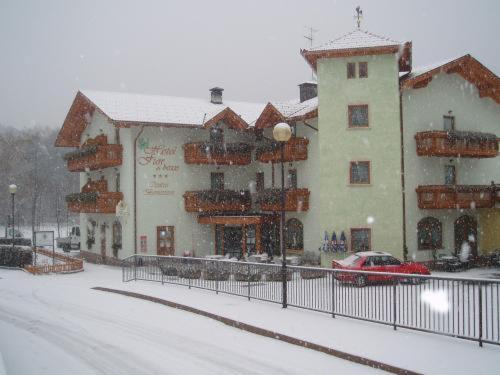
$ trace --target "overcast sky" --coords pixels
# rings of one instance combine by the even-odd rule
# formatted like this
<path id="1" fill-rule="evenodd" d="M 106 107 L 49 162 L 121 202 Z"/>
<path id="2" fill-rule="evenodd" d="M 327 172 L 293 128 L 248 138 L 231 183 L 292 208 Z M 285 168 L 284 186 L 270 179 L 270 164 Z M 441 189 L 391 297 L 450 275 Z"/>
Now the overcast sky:
<path id="1" fill-rule="evenodd" d="M 208 98 L 208 89 L 216 85 L 223 87 L 225 99 L 259 102 L 294 98 L 298 96 L 297 84 L 310 78 L 310 70 L 298 51 L 308 46 L 306 25 L 319 30 L 315 35 L 317 44 L 339 36 L 354 29 L 354 9 L 359 3 L 365 16 L 361 28 L 393 39 L 413 41 L 413 62 L 415 67 L 470 53 L 498 75 L 500 70 L 499 26 L 500 0 L 438 0 L 403 1 L 399 0 L 356 1 L 344 0 L 269 0 L 265 1 L 215 0 L 185 1 L 65 0 L 0 0 L 0 124 L 18 127 L 41 125 L 60 127 L 76 93 L 81 88 Z"/>

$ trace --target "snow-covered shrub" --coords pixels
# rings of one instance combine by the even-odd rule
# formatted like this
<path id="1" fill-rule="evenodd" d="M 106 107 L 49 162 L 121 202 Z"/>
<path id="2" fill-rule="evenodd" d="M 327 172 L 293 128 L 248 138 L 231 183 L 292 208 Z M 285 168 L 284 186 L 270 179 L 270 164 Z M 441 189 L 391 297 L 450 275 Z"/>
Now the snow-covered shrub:
<path id="1" fill-rule="evenodd" d="M 13 248 L 10 246 L 0 246 L 0 266 L 9 267 L 19 267 L 21 268 L 27 265 L 32 263 L 32 250 L 29 248 L 25 248 L 17 246 Z"/>
<path id="2" fill-rule="evenodd" d="M 320 264 L 320 254 L 317 252 L 308 251 L 304 251 L 303 255 L 301 256 L 300 263 L 303 266 L 319 266 Z"/>
<path id="3" fill-rule="evenodd" d="M 178 270 L 175 266 L 160 264 L 159 267 L 163 275 L 168 276 L 177 276 L 178 274 Z"/>
<path id="4" fill-rule="evenodd" d="M 184 266 L 179 269 L 178 275 L 180 278 L 193 279 L 200 279 L 201 275 L 201 269 L 191 266 Z"/>
<path id="5" fill-rule="evenodd" d="M 268 270 L 266 273 L 266 280 L 269 281 L 283 281 L 282 270 L 281 268 L 276 268 L 278 269 Z M 288 269 L 286 277 L 287 281 L 292 281 L 293 271 Z"/>
<path id="6" fill-rule="evenodd" d="M 326 271 L 310 269 L 301 269 L 300 271 L 300 275 L 302 279 L 314 279 L 326 277 Z"/>

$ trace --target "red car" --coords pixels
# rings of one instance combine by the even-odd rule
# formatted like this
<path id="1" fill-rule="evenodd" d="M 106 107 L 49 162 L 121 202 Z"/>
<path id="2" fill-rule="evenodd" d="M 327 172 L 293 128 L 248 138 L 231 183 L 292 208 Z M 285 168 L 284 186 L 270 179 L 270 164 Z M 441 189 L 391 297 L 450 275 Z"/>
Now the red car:
<path id="1" fill-rule="evenodd" d="M 367 252 L 360 252 L 353 254 L 342 260 L 332 261 L 332 268 L 359 271 L 385 272 L 396 273 L 424 275 L 430 275 L 428 268 L 421 264 L 412 262 L 401 262 L 389 253 L 377 251 L 369 251 Z M 353 283 L 360 287 L 365 286 L 368 282 L 387 281 L 394 281 L 397 277 L 390 275 L 377 275 L 348 273 L 337 273 L 334 277 L 338 280 Z M 419 281 L 417 278 L 404 281 Z"/>

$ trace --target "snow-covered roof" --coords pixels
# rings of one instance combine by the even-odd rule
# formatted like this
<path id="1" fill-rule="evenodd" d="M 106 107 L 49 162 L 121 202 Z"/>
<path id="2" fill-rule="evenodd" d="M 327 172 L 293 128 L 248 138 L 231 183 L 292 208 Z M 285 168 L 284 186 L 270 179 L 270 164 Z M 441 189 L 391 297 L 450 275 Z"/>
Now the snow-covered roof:
<path id="1" fill-rule="evenodd" d="M 381 47 L 388 46 L 397 46 L 403 44 L 403 43 L 384 37 L 360 29 L 356 29 L 352 31 L 328 42 L 312 48 L 308 51 L 316 51 L 337 50 L 361 48 Z"/>
<path id="2" fill-rule="evenodd" d="M 314 98 L 301 102 L 297 99 L 289 101 L 281 102 L 271 102 L 272 105 L 286 118 L 300 116 L 308 113 L 313 110 L 317 108 L 318 104 L 318 98 L 314 96 Z"/>
<path id="3" fill-rule="evenodd" d="M 400 71 L 411 71 L 412 42 L 401 42 L 377 35 L 361 29 L 356 29 L 348 33 L 321 45 L 307 49 L 301 50 L 301 53 L 314 70 L 318 67 L 316 65 L 318 59 L 329 58 L 357 56 L 361 56 L 379 54 L 389 54 L 396 53 L 398 56 L 398 62 Z"/>
<path id="4" fill-rule="evenodd" d="M 488 97 L 500 104 L 500 80 L 498 76 L 469 54 L 449 59 L 443 62 L 436 63 L 412 70 L 411 72 L 400 77 L 400 85 L 402 89 L 416 89 L 426 87 L 435 75 L 442 73 L 453 73 L 458 74 L 463 78 L 477 87 L 480 98 Z"/>
<path id="5" fill-rule="evenodd" d="M 164 124 L 193 125 L 202 125 L 228 107 L 238 115 L 248 124 L 253 123 L 259 116 L 265 105 L 256 103 L 238 102 L 227 101 L 222 104 L 213 104 L 207 99 L 152 95 L 135 94 L 131 93 L 82 90 L 81 93 L 97 106 L 97 107 L 113 121 Z"/>
<path id="6" fill-rule="evenodd" d="M 405 78 L 412 78 L 431 71 L 463 57 L 463 55 L 459 55 L 461 56 L 456 56 L 442 61 L 418 67 L 412 69 L 412 71 L 408 73 L 402 73 L 401 76 L 405 76 Z"/>
<path id="7" fill-rule="evenodd" d="M 318 99 L 319 98 L 315 97 L 308 100 L 301 102 L 299 100 L 295 100 L 280 102 L 269 102 L 257 120 L 254 125 L 258 129 L 267 128 L 273 126 L 279 122 L 284 121 L 293 120 L 291 121 L 302 120 L 317 117 Z"/>

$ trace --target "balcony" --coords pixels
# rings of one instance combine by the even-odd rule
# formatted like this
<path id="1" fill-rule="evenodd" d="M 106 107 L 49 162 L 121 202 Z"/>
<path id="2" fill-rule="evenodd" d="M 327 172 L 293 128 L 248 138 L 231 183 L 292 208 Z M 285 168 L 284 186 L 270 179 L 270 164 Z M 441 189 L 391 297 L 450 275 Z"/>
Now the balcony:
<path id="1" fill-rule="evenodd" d="M 290 162 L 294 161 L 307 160 L 308 154 L 308 147 L 309 140 L 305 138 L 292 137 L 284 146 L 284 162 Z M 271 143 L 258 147 L 256 150 L 256 160 L 266 163 L 268 162 L 277 163 L 281 161 L 281 157 L 280 144 L 277 142 L 269 142 Z"/>
<path id="2" fill-rule="evenodd" d="M 479 158 L 487 158 L 496 157 L 498 153 L 498 142 L 496 135 L 492 134 L 475 132 L 453 131 L 428 131 L 424 132 L 420 132 L 415 135 L 418 156 L 458 157 Z"/>
<path id="3" fill-rule="evenodd" d="M 239 212 L 251 210 L 251 200 L 249 191 L 216 190 L 205 190 L 203 191 L 188 191 L 183 195 L 185 202 L 185 210 L 188 212 Z"/>
<path id="4" fill-rule="evenodd" d="M 75 213 L 90 213 L 111 214 L 115 214 L 117 205 L 123 198 L 123 192 L 107 192 L 107 181 L 103 180 L 98 181 L 90 181 L 83 187 L 81 192 L 67 195 L 66 197 L 66 201 L 68 205 L 68 210 Z"/>
<path id="5" fill-rule="evenodd" d="M 308 211 L 309 205 L 309 198 L 310 192 L 306 187 L 301 189 L 289 189 L 285 190 L 285 211 L 292 211 L 297 212 Z M 260 206 L 262 211 L 281 211 L 281 189 L 266 189 L 260 194 L 259 199 Z"/>
<path id="6" fill-rule="evenodd" d="M 186 164 L 205 164 L 228 165 L 247 165 L 251 163 L 251 152 L 252 148 L 249 144 L 243 143 L 234 143 L 218 144 L 206 142 L 198 142 L 194 143 L 189 143 L 184 145 L 184 156 Z"/>
<path id="7" fill-rule="evenodd" d="M 67 160 L 67 167 L 70 172 L 82 172 L 86 170 L 96 170 L 105 168 L 118 166 L 122 164 L 122 155 L 123 149 L 122 145 L 116 144 L 107 144 L 107 136 L 101 135 L 93 139 L 88 140 L 77 150 L 64 155 L 64 159 Z"/>
<path id="8" fill-rule="evenodd" d="M 490 208 L 495 207 L 495 202 L 499 202 L 500 185 L 428 185 L 424 186 L 419 186 L 416 190 L 418 198 L 418 207 L 421 209 L 467 209 Z"/>

